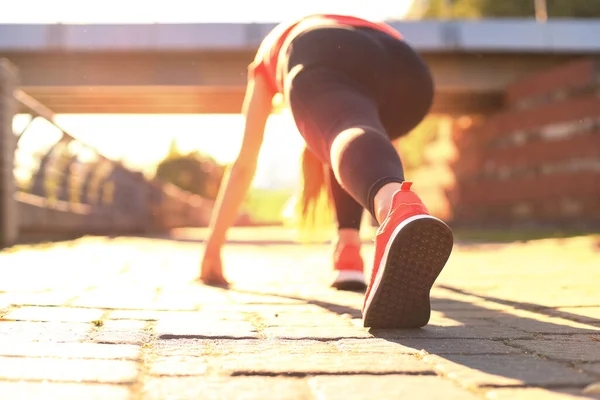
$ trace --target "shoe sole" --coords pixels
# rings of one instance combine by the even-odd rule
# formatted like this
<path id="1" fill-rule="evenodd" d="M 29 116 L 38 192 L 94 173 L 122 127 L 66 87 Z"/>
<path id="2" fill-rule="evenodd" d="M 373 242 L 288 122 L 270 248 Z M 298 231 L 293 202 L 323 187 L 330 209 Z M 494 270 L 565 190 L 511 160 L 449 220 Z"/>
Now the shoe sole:
<path id="1" fill-rule="evenodd" d="M 396 228 L 390 238 L 376 276 L 363 313 L 365 327 L 378 328 L 419 328 L 426 325 L 430 318 L 430 293 L 432 286 L 444 267 L 452 251 L 453 245 L 453 236 L 449 227 L 443 221 L 431 216 L 419 215 L 407 219 Z"/>
<path id="2" fill-rule="evenodd" d="M 362 292 L 364 293 L 367 287 L 366 283 L 365 282 L 355 281 L 345 281 L 341 282 L 334 282 L 331 286 L 336 289 L 339 290 L 345 291 Z"/>
<path id="3" fill-rule="evenodd" d="M 352 270 L 338 270 L 336 278 L 330 286 L 338 290 L 351 291 L 359 291 L 364 293 L 367 287 L 365 280 L 364 273 L 360 271 Z"/>

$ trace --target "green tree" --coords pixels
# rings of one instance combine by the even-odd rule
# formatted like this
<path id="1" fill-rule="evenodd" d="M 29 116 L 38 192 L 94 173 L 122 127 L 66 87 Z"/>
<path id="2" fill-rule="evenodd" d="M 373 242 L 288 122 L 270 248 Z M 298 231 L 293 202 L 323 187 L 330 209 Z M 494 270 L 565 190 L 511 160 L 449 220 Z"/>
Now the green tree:
<path id="1" fill-rule="evenodd" d="M 224 167 L 216 162 L 213 158 L 196 151 L 186 154 L 182 153 L 178 148 L 175 140 L 173 140 L 170 145 L 168 153 L 162 161 L 158 164 L 156 172 L 156 177 L 166 182 L 168 182 L 186 191 L 197 194 L 209 199 L 215 199 L 217 195 L 224 173 Z"/>
<path id="2" fill-rule="evenodd" d="M 418 0 L 413 3 L 412 9 L 409 13 L 409 17 L 427 19 L 450 18 L 478 18 L 481 16 L 480 7 L 481 0 Z"/>
<path id="3" fill-rule="evenodd" d="M 423 18 L 442 18 L 446 17 L 466 19 L 491 18 L 533 18 L 535 14 L 534 0 L 428 0 L 425 5 L 415 2 L 409 16 Z M 591 0 L 546 0 L 548 18 L 600 18 L 600 2 Z"/>
<path id="4" fill-rule="evenodd" d="M 394 141 L 394 146 L 401 156 L 404 169 L 406 170 L 407 174 L 411 174 L 413 170 L 415 170 L 423 166 L 425 162 L 424 157 L 426 148 L 437 136 L 439 128 L 440 120 L 434 117 L 429 117 L 407 135 L 400 138 Z"/>

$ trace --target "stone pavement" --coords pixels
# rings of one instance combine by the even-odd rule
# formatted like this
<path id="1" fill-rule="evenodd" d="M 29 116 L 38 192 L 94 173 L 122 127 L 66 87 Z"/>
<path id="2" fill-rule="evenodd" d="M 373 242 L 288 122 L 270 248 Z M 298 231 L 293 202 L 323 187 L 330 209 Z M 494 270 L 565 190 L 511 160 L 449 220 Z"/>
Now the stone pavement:
<path id="1" fill-rule="evenodd" d="M 228 274 L 234 285 L 228 290 L 193 283 L 199 262 L 201 232 L 187 231 L 172 239 L 128 238 L 84 238 L 69 242 L 18 247 L 0 253 L 0 399 L 26 399 L 368 399 L 547 399 L 600 398 L 600 347 L 600 239 L 589 237 L 505 245 L 458 245 L 432 294 L 434 312 L 429 326 L 419 330 L 369 331 L 361 327 L 360 310 L 363 295 L 333 291 L 324 286 L 329 272 L 329 247 L 325 245 L 295 245 L 288 242 L 289 234 L 280 230 L 235 231 L 224 255 Z M 372 259 L 372 245 L 366 245 L 363 251 L 368 262 Z"/>

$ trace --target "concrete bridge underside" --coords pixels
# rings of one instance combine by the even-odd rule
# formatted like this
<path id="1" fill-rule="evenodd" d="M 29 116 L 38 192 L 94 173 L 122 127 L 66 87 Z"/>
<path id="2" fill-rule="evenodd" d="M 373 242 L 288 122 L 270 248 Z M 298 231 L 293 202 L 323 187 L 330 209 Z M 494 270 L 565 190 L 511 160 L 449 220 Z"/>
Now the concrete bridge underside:
<path id="1" fill-rule="evenodd" d="M 254 55 L 253 51 L 203 52 L 124 52 L 15 52 L 2 54 L 19 68 L 22 89 L 57 113 L 180 113 L 239 113 L 245 89 L 246 67 Z M 437 87 L 433 112 L 454 115 L 483 114 L 497 110 L 502 106 L 503 92 L 506 86 L 527 75 L 578 57 L 576 54 L 522 53 L 471 53 L 454 51 L 445 53 L 422 53 L 432 69 Z"/>

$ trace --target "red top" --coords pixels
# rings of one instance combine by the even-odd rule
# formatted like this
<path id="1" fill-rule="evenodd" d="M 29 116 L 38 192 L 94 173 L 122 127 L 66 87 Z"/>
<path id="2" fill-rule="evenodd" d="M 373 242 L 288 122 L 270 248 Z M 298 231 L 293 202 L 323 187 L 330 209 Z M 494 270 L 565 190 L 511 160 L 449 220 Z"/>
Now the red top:
<path id="1" fill-rule="evenodd" d="M 254 60 L 248 67 L 249 77 L 252 78 L 257 74 L 263 74 L 266 78 L 274 94 L 282 91 L 282 84 L 278 80 L 276 74 L 277 68 L 277 64 L 282 47 L 293 31 L 297 34 L 310 27 L 328 22 L 332 22 L 336 24 L 357 27 L 365 27 L 375 29 L 388 34 L 398 39 L 402 39 L 402 35 L 390 26 L 384 23 L 378 23 L 355 17 L 349 16 L 329 14 L 317 14 L 308 16 L 294 22 L 282 24 L 275 27 L 262 42 L 258 50 Z"/>

